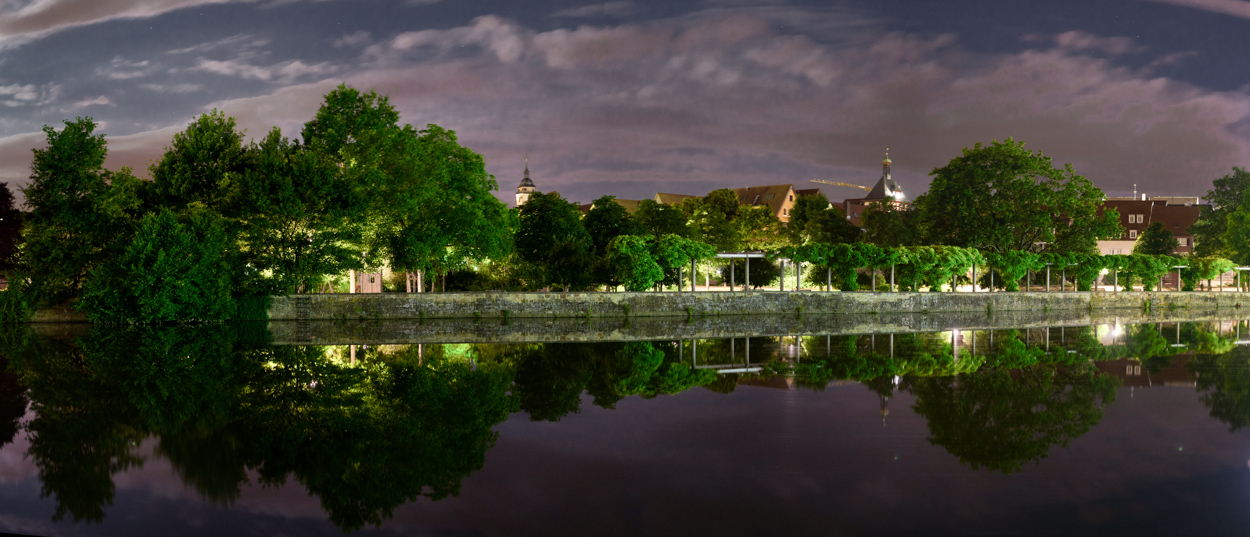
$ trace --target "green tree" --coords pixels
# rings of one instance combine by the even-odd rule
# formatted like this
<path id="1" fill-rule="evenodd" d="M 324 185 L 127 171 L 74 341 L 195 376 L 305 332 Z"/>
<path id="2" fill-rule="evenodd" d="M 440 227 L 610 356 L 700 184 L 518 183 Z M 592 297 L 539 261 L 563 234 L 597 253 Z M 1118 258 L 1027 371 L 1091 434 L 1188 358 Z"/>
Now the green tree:
<path id="1" fill-rule="evenodd" d="M 716 253 L 715 249 L 710 245 L 687 239 L 675 234 L 670 234 L 657 237 L 651 242 L 651 250 L 652 256 L 665 273 L 662 282 L 667 285 L 679 285 L 678 277 L 684 275 L 681 269 L 689 268 L 691 261 L 703 261 L 714 257 Z"/>
<path id="2" fill-rule="evenodd" d="M 1241 205 L 1230 211 L 1226 210 L 1221 212 L 1226 213 L 1226 224 L 1222 233 L 1217 242 L 1221 245 L 1220 252 L 1236 263 L 1244 265 L 1250 262 L 1250 207 L 1243 198 Z M 1246 190 L 1245 195 L 1250 198 L 1250 190 Z M 1203 248 L 1202 251 L 1214 251 L 1209 248 Z M 1207 218 L 1205 214 L 1199 219 Z M 1242 170 L 1242 174 L 1250 175 Z"/>
<path id="3" fill-rule="evenodd" d="M 103 165 L 107 152 L 104 136 L 94 134 L 96 124 L 89 118 L 80 118 L 72 122 L 67 121 L 61 131 L 45 126 L 46 148 L 34 150 L 30 182 L 22 191 L 30 210 L 24 222 L 22 264 L 16 271 L 17 280 L 30 280 L 29 290 L 38 303 L 58 302 L 77 294 L 88 272 L 110 258 L 117 246 L 128 240 L 139 205 L 138 181 L 126 167 L 116 172 L 104 170 Z"/>
<path id="4" fill-rule="evenodd" d="M 373 250 L 377 252 L 388 252 L 392 268 L 399 270 L 449 270 L 461 267 L 467 261 L 481 261 L 506 257 L 513 251 L 512 235 L 516 227 L 515 217 L 492 193 L 499 188 L 494 178 L 485 172 L 484 161 L 481 155 L 459 144 L 454 132 L 431 124 L 419 132 L 405 125 L 400 152 L 402 167 L 390 173 L 391 183 L 385 200 L 377 199 L 385 207 L 372 212 L 383 215 L 379 221 L 379 242 Z"/>
<path id="5" fill-rule="evenodd" d="M 742 207 L 737 216 L 732 222 L 737 228 L 742 241 L 740 248 L 748 250 L 772 250 L 786 245 L 785 226 L 773 212 L 766 206 L 755 206 L 753 207 Z"/>
<path id="6" fill-rule="evenodd" d="M 363 200 L 354 189 L 345 183 L 336 166 L 320 155 L 282 137 L 276 127 L 259 143 L 247 148 L 248 163 L 233 203 L 234 213 L 240 220 L 240 237 L 244 258 L 259 281 L 243 282 L 246 288 L 236 290 L 245 294 L 286 294 L 310 288 L 325 275 L 342 273 L 351 268 L 361 268 L 358 245 L 361 238 L 360 219 L 364 212 Z"/>
<path id="7" fill-rule="evenodd" d="M 945 166 L 932 171 L 933 180 L 929 191 L 915 200 L 917 218 L 930 243 L 975 248 L 997 253 L 1012 251 L 1052 251 L 1093 253 L 1097 239 L 1119 236 L 1121 231 L 1115 211 L 1099 212 L 1104 193 L 1076 172 L 1070 164 L 1060 169 L 1052 167 L 1051 158 L 1024 149 L 1024 143 L 1008 140 L 984 146 L 978 143 Z"/>
<path id="8" fill-rule="evenodd" d="M 794 205 L 790 212 L 790 219 L 785 228 L 790 242 L 796 246 L 815 243 L 826 244 L 857 242 L 861 237 L 862 231 L 848 221 L 842 211 L 831 204 L 823 193 L 812 195 L 801 195 L 797 197 Z"/>
<path id="9" fill-rule="evenodd" d="M 639 202 L 637 210 L 634 216 L 634 220 L 638 227 L 638 233 L 660 237 L 668 235 L 676 235 L 687 239 L 689 235 L 686 217 L 679 208 L 665 204 L 659 203 L 651 199 L 644 199 Z"/>
<path id="10" fill-rule="evenodd" d="M 14 206 L 14 199 L 7 183 L 0 183 L 0 275 L 8 276 L 16 268 L 18 261 L 18 249 L 22 242 L 22 229 L 23 215 L 21 211 Z"/>
<path id="11" fill-rule="evenodd" d="M 1244 197 L 1250 193 L 1250 172 L 1243 168 L 1234 167 L 1231 173 L 1213 181 L 1213 189 L 1208 192 L 1204 199 L 1211 205 L 1204 209 L 1198 220 L 1190 227 L 1189 232 L 1193 235 L 1195 244 L 1193 251 L 1194 255 L 1202 257 L 1225 255 L 1225 235 L 1230 230 L 1229 223 L 1230 216 L 1244 205 Z"/>
<path id="12" fill-rule="evenodd" d="M 176 134 L 160 160 L 150 168 L 154 200 L 157 205 L 180 211 L 190 204 L 197 202 L 217 212 L 223 212 L 231 199 L 246 166 L 243 132 L 237 130 L 235 119 L 215 109 L 198 117 L 183 131 Z"/>
<path id="13" fill-rule="evenodd" d="M 566 201 L 555 193 L 547 194 L 535 192 L 528 202 L 521 207 L 515 241 L 517 254 L 523 261 L 532 265 L 542 285 L 559 284 L 567 291 L 569 287 L 580 288 L 589 281 L 589 271 L 593 258 L 593 242 L 580 221 L 580 214 L 576 205 Z"/>
<path id="14" fill-rule="evenodd" d="M 863 229 L 863 240 L 882 247 L 893 247 L 914 245 L 921 242 L 921 237 L 916 225 L 915 218 L 916 212 L 910 209 L 901 208 L 895 203 L 875 203 L 865 208 L 860 218 L 860 223 Z"/>
<path id="15" fill-rule="evenodd" d="M 680 208 L 688 217 L 692 216 L 700 209 L 715 209 L 729 219 L 733 219 L 737 217 L 741 207 L 736 194 L 731 189 L 721 188 L 710 192 L 702 198 L 688 198 L 682 201 Z"/>
<path id="16" fill-rule="evenodd" d="M 1160 222 L 1152 222 L 1138 239 L 1131 253 L 1135 254 L 1156 255 L 1170 255 L 1179 247 L 1179 243 L 1170 231 Z"/>
<path id="17" fill-rule="evenodd" d="M 93 321 L 144 323 L 192 320 L 222 320 L 234 315 L 235 303 L 231 295 L 232 279 L 229 241 L 219 216 L 202 209 L 191 212 L 182 223 L 168 208 L 144 217 L 133 239 L 120 254 L 92 271 L 84 287 L 82 307 Z"/>
<path id="18" fill-rule="evenodd" d="M 615 201 L 615 196 L 605 195 L 595 200 L 583 219 L 582 223 L 594 244 L 596 255 L 601 256 L 607 255 L 609 247 L 613 240 L 622 235 L 637 235 L 637 227 L 633 219 L 624 207 Z"/>
<path id="19" fill-rule="evenodd" d="M 711 245 L 719 251 L 735 251 L 741 248 L 742 241 L 740 228 L 715 206 L 706 206 L 695 209 L 691 217 L 689 226 L 691 239 Z"/>
<path id="20" fill-rule="evenodd" d="M 639 292 L 648 290 L 665 277 L 663 269 L 653 256 L 651 243 L 654 237 L 646 236 L 623 235 L 614 238 L 608 249 L 608 261 L 610 266 L 614 267 L 616 279 L 624 284 L 627 290 L 633 292 Z"/>
<path id="21" fill-rule="evenodd" d="M 341 85 L 329 93 L 314 118 L 304 125 L 303 144 L 338 166 L 345 182 L 367 201 L 367 210 L 359 218 L 363 225 L 363 265 L 372 268 L 388 263 L 396 270 L 454 270 L 469 261 L 504 258 L 512 251 L 511 238 L 516 222 L 507 209 L 492 193 L 499 188 L 493 177 L 486 173 L 482 156 L 460 145 L 454 132 L 431 124 L 420 130 L 408 125 L 399 126 L 399 116 L 386 97 Z"/>

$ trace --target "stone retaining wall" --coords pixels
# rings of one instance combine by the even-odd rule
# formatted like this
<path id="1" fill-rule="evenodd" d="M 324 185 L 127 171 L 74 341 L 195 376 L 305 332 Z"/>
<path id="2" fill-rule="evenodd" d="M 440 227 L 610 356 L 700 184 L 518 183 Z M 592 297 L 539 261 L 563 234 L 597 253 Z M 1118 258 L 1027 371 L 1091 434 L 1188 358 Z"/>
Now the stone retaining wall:
<path id="1" fill-rule="evenodd" d="M 270 320 L 326 320 L 349 321 L 396 319 L 481 318 L 533 318 L 694 317 L 748 315 L 940 313 L 952 312 L 1063 311 L 1135 310 L 1148 311 L 1187 309 L 1206 312 L 1227 311 L 1231 316 L 1244 305 L 1250 307 L 1250 293 L 1174 292 L 1052 292 L 983 293 L 755 292 L 574 293 L 502 293 L 338 294 L 275 296 L 268 312 Z"/>

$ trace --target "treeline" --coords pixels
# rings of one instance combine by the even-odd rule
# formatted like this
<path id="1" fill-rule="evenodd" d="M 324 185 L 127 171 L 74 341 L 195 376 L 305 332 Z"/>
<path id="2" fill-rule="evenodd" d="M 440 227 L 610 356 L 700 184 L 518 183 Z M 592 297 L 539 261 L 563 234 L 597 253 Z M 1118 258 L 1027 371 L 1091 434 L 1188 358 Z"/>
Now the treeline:
<path id="1" fill-rule="evenodd" d="M 1215 206 L 1195 227 L 1201 258 L 1170 258 L 1177 242 L 1162 225 L 1149 228 L 1132 256 L 1097 256 L 1096 241 L 1123 236 L 1117 212 L 1102 209 L 1103 194 L 1089 180 L 1012 140 L 967 148 L 946 166 L 933 171 L 931 189 L 908 206 L 886 201 L 867 207 L 856 226 L 822 194 L 796 197 L 784 225 L 767 205 L 743 205 L 731 189 L 719 189 L 672 206 L 643 199 L 632 214 L 610 196 L 600 197 L 587 212 L 554 193 L 536 193 L 520 209 L 510 209 L 495 197 L 498 185 L 477 153 L 459 144 L 455 133 L 432 124 L 420 129 L 404 123 L 385 97 L 343 86 L 331 91 L 295 140 L 275 129 L 247 144 L 233 119 L 215 110 L 199 117 L 175 137 L 142 179 L 128 169 L 106 170 L 107 143 L 89 117 L 66 122 L 61 130 L 45 127 L 47 146 L 35 150 L 29 185 L 23 188 L 28 212 L 17 212 L 7 189 L 0 189 L 0 269 L 9 279 L 9 291 L 0 295 L 0 318 L 20 321 L 39 308 L 70 303 L 98 322 L 152 323 L 264 318 L 267 296 L 295 293 L 350 291 L 350 271 L 390 273 L 383 290 L 508 290 L 645 290 L 684 285 L 699 272 L 708 284 L 717 269 L 723 282 L 740 275 L 757 287 L 772 284 L 782 275 L 781 261 L 809 264 L 808 283 L 854 290 L 865 283 L 879 289 L 889 266 L 899 289 L 938 289 L 970 280 L 972 267 L 980 267 L 978 286 L 1012 289 L 1029 273 L 1050 266 L 1084 290 L 1106 269 L 1121 287 L 1139 280 L 1148 290 L 1160 275 L 1180 265 L 1187 284 L 1220 275 L 1238 258 L 1240 222 L 1250 211 L 1221 203 L 1245 194 L 1250 176 L 1243 171 L 1216 181 Z M 717 251 L 767 251 L 767 259 L 708 263 Z"/>
<path id="2" fill-rule="evenodd" d="M 946 246 L 880 247 L 870 243 L 849 244 L 810 244 L 798 247 L 785 247 L 768 252 L 768 258 L 811 264 L 806 280 L 809 285 L 835 287 L 843 291 L 858 291 L 863 280 L 870 279 L 874 284 L 873 290 L 932 291 L 953 290 L 956 285 L 970 285 L 975 274 L 977 288 L 1018 291 L 1022 282 L 1028 285 L 1054 285 L 1056 290 L 1089 291 L 1101 276 L 1103 283 L 1125 291 L 1138 284 L 1146 291 L 1154 290 L 1163 276 L 1179 271 L 1185 291 L 1193 291 L 1199 282 L 1206 281 L 1210 290 L 1210 281 L 1232 270 L 1235 264 L 1224 258 L 1142 254 L 1108 255 L 1073 253 L 1039 253 L 1023 251 L 1000 253 L 984 252 L 971 248 Z"/>
<path id="3" fill-rule="evenodd" d="M 69 121 L 59 130 L 46 126 L 47 147 L 34 150 L 30 184 L 22 189 L 29 211 L 23 215 L 20 244 L 8 259 L 9 292 L 3 294 L 3 317 L 20 320 L 33 309 L 72 302 L 95 321 L 120 322 L 206 321 L 264 316 L 264 296 L 342 287 L 348 271 L 390 267 L 398 271 L 444 272 L 510 254 L 517 216 L 492 194 L 498 187 L 480 155 L 460 145 L 453 132 L 431 124 L 422 129 L 399 123 L 399 115 L 384 97 L 341 86 L 325 96 L 325 102 L 294 141 L 276 129 L 247 144 L 234 119 L 216 111 L 202 115 L 174 137 L 163 156 L 148 169 L 150 178 L 140 179 L 130 169 L 106 170 L 107 143 L 90 117 Z"/>

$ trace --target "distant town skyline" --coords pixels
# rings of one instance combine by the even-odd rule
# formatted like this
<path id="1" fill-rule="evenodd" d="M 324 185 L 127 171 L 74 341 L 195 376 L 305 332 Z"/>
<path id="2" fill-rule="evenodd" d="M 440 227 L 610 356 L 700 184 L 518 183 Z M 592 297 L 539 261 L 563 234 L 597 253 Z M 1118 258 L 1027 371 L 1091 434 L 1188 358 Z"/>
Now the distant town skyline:
<path id="1" fill-rule="evenodd" d="M 586 203 L 606 193 L 637 200 L 659 193 L 702 194 L 716 188 L 793 183 L 796 188 L 819 187 L 834 201 L 862 195 L 855 189 L 808 183 L 813 178 L 871 186 L 880 176 L 880 161 L 889 146 L 894 176 L 911 199 L 927 190 L 929 173 L 975 143 L 1012 137 L 1085 175 L 1111 197 L 1132 194 L 1200 196 L 1233 167 L 1250 165 L 1250 77 L 1243 36 L 1250 35 L 1250 2 L 1239 0 L 1065 0 L 1029 2 L 867 0 L 823 1 L 744 0 L 579 2 L 567 0 L 528 2 L 424 0 L 0 0 L 0 180 L 18 188 L 26 183 L 32 148 L 42 145 L 41 127 L 79 116 L 94 116 L 110 141 L 110 167 L 131 166 L 139 176 L 192 117 L 216 107 L 237 118 L 251 140 L 276 126 L 295 139 L 327 91 L 342 83 L 388 95 L 407 124 L 435 123 L 456 131 L 463 144 L 481 153 L 500 184 L 498 196 L 512 206 L 526 156 L 536 188 Z"/>

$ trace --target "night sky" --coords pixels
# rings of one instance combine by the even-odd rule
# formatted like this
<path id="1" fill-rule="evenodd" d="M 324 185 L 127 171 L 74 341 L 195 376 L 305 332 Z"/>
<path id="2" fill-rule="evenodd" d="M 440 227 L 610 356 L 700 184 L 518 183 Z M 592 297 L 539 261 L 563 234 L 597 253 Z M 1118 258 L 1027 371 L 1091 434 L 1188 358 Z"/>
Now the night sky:
<path id="1" fill-rule="evenodd" d="M 632 200 L 663 192 L 701 195 L 714 188 L 830 180 L 872 185 L 888 146 L 897 178 L 911 198 L 925 190 L 929 173 L 973 144 L 1012 137 L 1076 169 L 1110 195 L 1128 195 L 1135 188 L 1150 195 L 1204 195 L 1212 180 L 1250 162 L 1250 0 L 869 1 L 616 1 L 590 4 L 567 0 L 512 2 L 472 0 L 0 0 L 0 180 L 20 187 L 29 177 L 30 150 L 43 142 L 42 127 L 80 116 L 94 117 L 110 141 L 110 167 L 131 166 L 139 176 L 194 116 L 217 107 L 236 117 L 250 140 L 277 126 L 296 139 L 327 91 L 342 83 L 388 95 L 407 124 L 435 123 L 456 131 L 464 144 L 483 154 L 510 205 L 527 153 L 537 188 L 584 202 L 608 193 Z M 858 196 L 861 191 L 824 186 L 832 200 Z"/>

